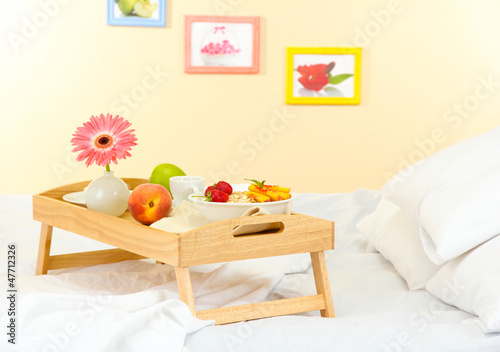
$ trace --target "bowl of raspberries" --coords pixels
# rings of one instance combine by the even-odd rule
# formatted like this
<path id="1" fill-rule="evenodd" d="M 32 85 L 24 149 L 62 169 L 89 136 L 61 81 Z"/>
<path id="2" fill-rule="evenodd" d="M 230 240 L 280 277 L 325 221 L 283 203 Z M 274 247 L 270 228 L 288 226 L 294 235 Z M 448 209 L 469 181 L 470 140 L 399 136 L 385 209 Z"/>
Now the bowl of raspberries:
<path id="1" fill-rule="evenodd" d="M 294 196 L 290 193 L 290 189 L 282 187 L 265 185 L 265 181 L 258 181 L 252 180 L 253 184 L 230 184 L 224 181 L 220 181 L 207 187 L 203 193 L 194 193 L 188 197 L 199 212 L 207 219 L 213 222 L 225 220 L 242 216 L 248 210 L 254 207 L 261 207 L 271 214 L 286 214 L 291 212 L 292 204 Z"/>

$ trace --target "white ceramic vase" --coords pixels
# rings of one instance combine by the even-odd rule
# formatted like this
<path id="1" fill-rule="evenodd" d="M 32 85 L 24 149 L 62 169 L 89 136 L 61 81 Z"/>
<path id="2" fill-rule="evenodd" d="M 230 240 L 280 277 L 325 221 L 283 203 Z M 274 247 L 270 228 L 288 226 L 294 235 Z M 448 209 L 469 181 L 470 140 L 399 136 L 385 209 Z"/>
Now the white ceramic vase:
<path id="1" fill-rule="evenodd" d="M 96 211 L 115 216 L 120 216 L 127 210 L 130 192 L 127 186 L 123 180 L 113 175 L 113 171 L 105 171 L 103 176 L 95 179 L 90 183 L 85 193 L 85 200 L 87 208 Z"/>

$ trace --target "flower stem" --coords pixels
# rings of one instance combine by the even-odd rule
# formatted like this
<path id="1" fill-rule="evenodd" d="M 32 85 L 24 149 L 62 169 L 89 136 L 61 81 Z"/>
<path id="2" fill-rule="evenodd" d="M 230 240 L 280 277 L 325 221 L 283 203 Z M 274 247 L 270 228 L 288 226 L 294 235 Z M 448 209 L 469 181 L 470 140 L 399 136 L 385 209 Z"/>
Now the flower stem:
<path id="1" fill-rule="evenodd" d="M 107 164 L 106 167 L 106 171 L 109 172 L 111 171 L 109 164 Z"/>

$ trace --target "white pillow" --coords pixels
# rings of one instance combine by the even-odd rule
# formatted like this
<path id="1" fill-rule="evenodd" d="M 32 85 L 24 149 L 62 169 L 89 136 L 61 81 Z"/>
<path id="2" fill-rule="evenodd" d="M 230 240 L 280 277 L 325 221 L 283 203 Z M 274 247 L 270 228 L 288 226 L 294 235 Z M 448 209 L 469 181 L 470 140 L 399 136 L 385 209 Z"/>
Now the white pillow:
<path id="1" fill-rule="evenodd" d="M 497 236 L 478 247 L 446 263 L 442 268 L 428 283 L 426 288 L 432 294 L 447 303 L 470 313 L 478 315 L 479 319 L 474 319 L 485 333 L 500 332 L 500 236 Z"/>
<path id="2" fill-rule="evenodd" d="M 357 224 L 358 229 L 365 235 L 370 243 L 388 260 L 392 263 L 398 272 L 406 281 L 410 290 L 424 289 L 429 279 L 438 271 L 440 267 L 431 262 L 427 257 L 424 251 L 419 235 L 419 227 L 415 220 L 397 206 L 382 197 L 375 211 L 366 217 Z"/>
<path id="3" fill-rule="evenodd" d="M 485 133 L 471 138 L 435 153 L 422 161 L 404 169 L 385 184 L 382 190 L 382 196 L 393 202 L 412 215 L 420 225 L 420 233 L 425 252 L 434 263 L 441 264 L 458 256 L 500 233 L 500 209 L 500 126 Z"/>

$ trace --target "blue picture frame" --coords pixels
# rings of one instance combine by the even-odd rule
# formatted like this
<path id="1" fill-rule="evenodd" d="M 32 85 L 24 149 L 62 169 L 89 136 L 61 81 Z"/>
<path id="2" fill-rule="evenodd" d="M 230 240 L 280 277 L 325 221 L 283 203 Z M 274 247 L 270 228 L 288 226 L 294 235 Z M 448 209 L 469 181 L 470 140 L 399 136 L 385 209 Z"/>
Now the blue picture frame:
<path id="1" fill-rule="evenodd" d="M 123 15 L 120 10 L 115 0 L 107 0 L 107 25 L 130 26 L 160 27 L 166 27 L 166 0 L 150 0 L 152 4 L 157 2 L 158 6 L 153 16 L 150 18 L 141 17 L 136 15 Z"/>

